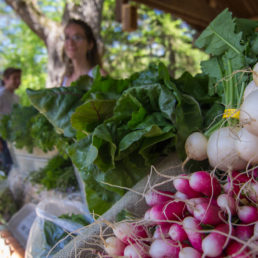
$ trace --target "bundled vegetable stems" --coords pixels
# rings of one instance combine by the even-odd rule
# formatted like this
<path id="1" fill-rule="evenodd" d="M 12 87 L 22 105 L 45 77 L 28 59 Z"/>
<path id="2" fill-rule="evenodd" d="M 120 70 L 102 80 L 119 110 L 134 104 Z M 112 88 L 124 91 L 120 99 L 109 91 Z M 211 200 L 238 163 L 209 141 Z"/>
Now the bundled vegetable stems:
<path id="1" fill-rule="evenodd" d="M 204 48 L 211 56 L 210 60 L 203 62 L 202 67 L 203 72 L 209 74 L 211 91 L 216 92 L 220 97 L 220 104 L 224 106 L 224 113 L 219 116 L 213 124 L 202 133 L 196 132 L 189 136 L 186 141 L 185 147 L 188 159 L 201 160 L 208 159 L 211 166 L 223 171 L 242 170 L 246 168 L 250 165 L 258 165 L 258 159 L 257 149 L 258 143 L 258 106 L 256 102 L 258 98 L 258 82 L 257 77 L 258 63 L 253 67 L 252 74 L 253 80 L 248 84 L 250 80 L 250 67 L 256 62 L 258 54 L 255 46 L 258 42 L 258 36 L 255 30 L 257 23 L 252 26 L 242 20 L 237 20 L 233 19 L 226 9 L 209 25 L 196 42 L 197 46 Z M 228 23 L 227 28 L 222 28 L 221 21 L 224 19 Z M 226 29 L 226 33 L 222 30 Z"/>

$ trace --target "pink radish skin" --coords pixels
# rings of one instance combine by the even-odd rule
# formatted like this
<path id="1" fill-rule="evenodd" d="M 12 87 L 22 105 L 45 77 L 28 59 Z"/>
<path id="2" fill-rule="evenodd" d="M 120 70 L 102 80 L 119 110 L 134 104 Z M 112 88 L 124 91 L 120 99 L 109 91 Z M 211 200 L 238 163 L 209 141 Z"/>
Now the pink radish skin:
<path id="1" fill-rule="evenodd" d="M 153 237 L 155 239 L 161 239 L 168 238 L 169 236 L 169 232 L 171 225 L 172 224 L 164 224 L 160 225 L 157 225 L 157 226 L 154 232 Z"/>
<path id="2" fill-rule="evenodd" d="M 252 182 L 248 187 L 248 195 L 253 201 L 258 202 L 258 183 L 256 182 L 257 183 Z"/>
<path id="3" fill-rule="evenodd" d="M 190 183 L 190 187 L 197 192 L 203 193 L 205 195 L 209 197 L 213 196 L 214 198 L 219 195 L 221 191 L 221 187 L 220 184 L 216 178 L 211 176 L 208 172 L 204 171 L 198 171 L 191 174 L 189 182 Z"/>
<path id="4" fill-rule="evenodd" d="M 170 201 L 166 203 L 153 206 L 150 211 L 150 220 L 155 222 L 158 224 L 162 224 L 167 220 L 178 220 L 178 218 L 182 218 L 184 216 L 185 204 L 184 202 L 180 201 Z"/>
<path id="5" fill-rule="evenodd" d="M 250 239 L 253 236 L 254 232 L 254 226 L 252 225 L 247 226 L 243 225 L 237 225 L 235 228 L 235 233 L 236 237 L 244 241 L 246 241 Z"/>
<path id="6" fill-rule="evenodd" d="M 175 241 L 179 241 L 181 242 L 188 239 L 187 235 L 184 229 L 183 230 L 183 226 L 178 224 L 173 224 L 170 228 L 168 233 L 171 239 Z"/>
<path id="7" fill-rule="evenodd" d="M 213 232 L 211 233 L 203 239 L 202 244 L 202 249 L 205 256 L 214 257 L 220 256 L 223 251 L 223 248 L 227 238 L 226 236 L 215 232 Z M 221 224 L 216 227 L 215 230 L 228 234 L 229 232 L 229 226 L 226 224 Z"/>
<path id="8" fill-rule="evenodd" d="M 134 258 L 149 258 L 150 256 L 148 254 L 148 250 L 143 246 L 138 243 L 134 243 L 136 244 L 132 244 L 125 247 L 123 255 L 125 256 L 123 257 Z"/>
<path id="9" fill-rule="evenodd" d="M 258 221 L 258 209 L 256 207 L 250 206 L 240 206 L 237 213 L 239 218 L 242 222 L 247 224 L 252 223 Z"/>
<path id="10" fill-rule="evenodd" d="M 115 256 L 119 256 L 123 255 L 125 247 L 126 246 L 122 241 L 115 237 L 110 237 L 105 240 L 105 250 L 108 255 Z"/>
<path id="11" fill-rule="evenodd" d="M 154 240 L 150 247 L 149 253 L 151 257 L 155 258 L 159 258 L 178 257 L 178 256 L 180 249 L 179 245 L 175 241 L 168 239 L 165 240 L 159 239 L 155 240 Z"/>
<path id="12" fill-rule="evenodd" d="M 235 199 L 231 196 L 226 194 L 222 194 L 218 196 L 217 201 L 218 206 L 225 212 L 228 212 L 228 210 L 230 211 L 231 215 L 235 215 L 236 213 L 236 206 Z"/>
<path id="13" fill-rule="evenodd" d="M 182 200 L 186 200 L 190 198 L 185 194 L 181 192 L 177 191 L 174 196 L 176 200 L 177 199 Z"/>
<path id="14" fill-rule="evenodd" d="M 241 243 L 234 241 L 230 243 L 226 249 L 227 256 L 228 255 L 230 255 L 230 257 L 235 258 L 247 258 L 251 256 L 248 254 L 249 250 L 248 248 L 245 248 L 242 252 L 238 253 L 240 249 L 241 249 L 243 245 Z M 236 254 L 238 255 L 233 255 Z"/>
<path id="15" fill-rule="evenodd" d="M 210 202 L 209 201 L 209 199 L 204 197 L 201 197 L 197 198 L 193 198 L 187 201 L 186 206 L 187 206 L 187 210 L 193 215 L 195 207 L 199 204 L 204 203 Z"/>
<path id="16" fill-rule="evenodd" d="M 159 204 L 169 201 L 173 200 L 173 193 L 168 191 L 164 191 L 158 190 L 160 191 L 148 191 L 145 196 L 145 200 L 147 205 L 150 206 L 158 205 Z"/>
<path id="17" fill-rule="evenodd" d="M 203 230 L 202 229 L 199 221 L 193 217 L 185 217 L 183 221 L 183 228 L 185 231 L 191 244 L 193 247 L 194 248 L 199 251 L 202 252 L 202 242 L 203 234 L 197 231 Z"/>
<path id="18" fill-rule="evenodd" d="M 237 171 L 232 171 L 232 177 L 234 182 L 239 185 L 240 184 L 246 183 L 246 182 L 251 180 L 254 176 L 255 179 L 257 173 L 256 169 L 252 170 L 251 172 L 247 173 L 241 173 Z M 228 176 L 228 182 L 232 181 L 231 180 L 230 176 L 229 178 Z"/>
<path id="19" fill-rule="evenodd" d="M 191 247 L 185 247 L 181 249 L 179 253 L 179 258 L 201 258 L 202 256 L 202 254 L 195 249 Z"/>
<path id="20" fill-rule="evenodd" d="M 214 226 L 219 224 L 222 223 L 222 222 L 219 216 L 220 208 L 212 204 L 206 203 L 200 203 L 202 204 L 198 204 L 194 210 L 194 214 L 193 214 L 196 219 L 202 223 L 212 225 Z"/>
<path id="21" fill-rule="evenodd" d="M 144 227 L 140 225 L 136 225 L 132 223 L 122 222 L 116 225 L 115 226 L 113 230 L 114 231 L 114 235 L 123 242 L 127 244 L 132 243 L 134 243 L 136 239 L 137 240 L 147 238 L 147 234 L 146 231 Z"/>
<path id="22" fill-rule="evenodd" d="M 237 184 L 229 182 L 225 183 L 227 184 L 224 184 L 223 188 L 224 192 L 231 196 L 235 197 L 236 196 L 237 196 L 240 190 L 240 188 Z"/>
<path id="23" fill-rule="evenodd" d="M 189 197 L 187 198 L 193 198 L 200 197 L 201 195 L 200 193 L 195 191 L 191 188 L 189 183 L 189 179 L 185 178 L 178 178 L 174 180 L 173 183 L 176 190 L 183 193 Z"/>
<path id="24" fill-rule="evenodd" d="M 193 215 L 195 207 L 199 204 L 204 203 L 209 203 L 213 204 L 213 205 L 218 207 L 217 202 L 218 201 L 214 199 L 210 200 L 209 198 L 205 197 L 201 197 L 197 198 L 194 198 L 187 200 L 186 206 L 187 204 L 187 210 Z"/>

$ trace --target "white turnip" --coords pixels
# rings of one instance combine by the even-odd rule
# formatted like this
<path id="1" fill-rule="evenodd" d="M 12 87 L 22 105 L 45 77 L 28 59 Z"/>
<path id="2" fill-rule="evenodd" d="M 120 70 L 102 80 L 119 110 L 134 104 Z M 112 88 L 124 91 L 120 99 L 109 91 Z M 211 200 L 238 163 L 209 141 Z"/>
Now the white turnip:
<path id="1" fill-rule="evenodd" d="M 236 150 L 239 156 L 240 157 L 244 160 L 254 165 L 258 164 L 258 137 L 255 135 L 251 133 L 244 127 L 239 130 L 237 140 L 236 138 L 235 144 Z"/>
<path id="2" fill-rule="evenodd" d="M 207 144 L 208 140 L 207 139 L 202 133 L 198 132 L 195 132 L 188 136 L 187 140 L 186 138 L 185 146 L 185 150 L 188 158 L 191 159 L 195 160 L 200 161 L 207 159 Z"/>
<path id="3" fill-rule="evenodd" d="M 257 136 L 258 136 L 258 107 L 257 103 L 258 97 L 258 90 L 251 92 L 246 98 L 242 104 L 240 108 L 240 114 L 239 119 L 240 121 L 247 130 L 251 133 Z"/>
<path id="4" fill-rule="evenodd" d="M 252 92 L 256 90 L 258 90 L 258 87 L 253 80 L 246 86 L 244 93 L 243 98 L 244 99 Z"/>
<path id="5" fill-rule="evenodd" d="M 258 64 L 257 62 L 253 68 L 253 79 L 256 85 L 258 86 Z"/>
<path id="6" fill-rule="evenodd" d="M 207 148 L 207 152 L 210 165 L 215 168 L 215 167 L 223 171 L 232 170 L 240 170 L 246 168 L 247 162 L 239 157 L 235 147 L 235 141 L 237 137 L 236 134 L 231 127 L 223 127 L 213 132 L 208 141 Z"/>

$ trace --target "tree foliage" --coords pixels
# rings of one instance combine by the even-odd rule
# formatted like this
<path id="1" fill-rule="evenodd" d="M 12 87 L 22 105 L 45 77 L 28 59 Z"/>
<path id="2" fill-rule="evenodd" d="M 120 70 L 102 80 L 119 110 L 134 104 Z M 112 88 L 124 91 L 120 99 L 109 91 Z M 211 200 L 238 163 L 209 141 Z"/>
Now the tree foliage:
<path id="1" fill-rule="evenodd" d="M 132 33 L 123 32 L 121 24 L 115 21 L 114 13 L 115 5 L 115 0 L 105 0 L 104 3 L 101 27 L 101 34 L 105 48 L 103 59 L 104 68 L 113 76 L 118 77 L 127 77 L 134 72 L 144 69 L 153 61 L 162 61 L 168 66 L 171 74 L 177 77 L 185 71 L 195 74 L 199 71 L 199 62 L 207 57 L 200 51 L 192 47 L 193 36 L 194 32 L 182 21 L 173 17 L 169 14 L 159 11 L 151 9 L 143 5 L 138 5 L 138 29 Z M 25 92 L 25 88 L 30 88 L 37 89 L 45 87 L 47 74 L 47 68 L 48 56 L 46 47 L 40 38 L 28 28 L 26 24 L 17 17 L 11 8 L 0 2 L 0 11 L 2 16 L 0 25 L 2 33 L 0 34 L 0 38 L 3 43 L 0 48 L 1 66 L 6 67 L 11 65 L 21 67 L 23 71 L 23 77 L 22 84 L 18 92 L 21 97 L 23 104 L 29 104 Z M 64 12 L 66 1 L 62 0 L 54 1 L 44 0 L 38 2 L 38 6 L 48 19 L 61 23 Z M 10 24 L 10 17 L 12 17 L 12 23 Z"/>

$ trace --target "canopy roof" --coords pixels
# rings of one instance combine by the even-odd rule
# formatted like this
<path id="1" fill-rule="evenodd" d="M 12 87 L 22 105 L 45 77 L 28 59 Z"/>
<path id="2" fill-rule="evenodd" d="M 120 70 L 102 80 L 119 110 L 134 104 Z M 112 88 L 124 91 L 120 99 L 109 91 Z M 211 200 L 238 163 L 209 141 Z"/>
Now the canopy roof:
<path id="1" fill-rule="evenodd" d="M 258 0 L 133 0 L 136 2 L 144 4 L 150 7 L 162 10 L 170 13 L 175 16 L 180 18 L 197 30 L 200 31 L 207 27 L 210 22 L 222 11 L 227 8 L 232 12 L 234 17 L 251 19 L 258 20 Z"/>

